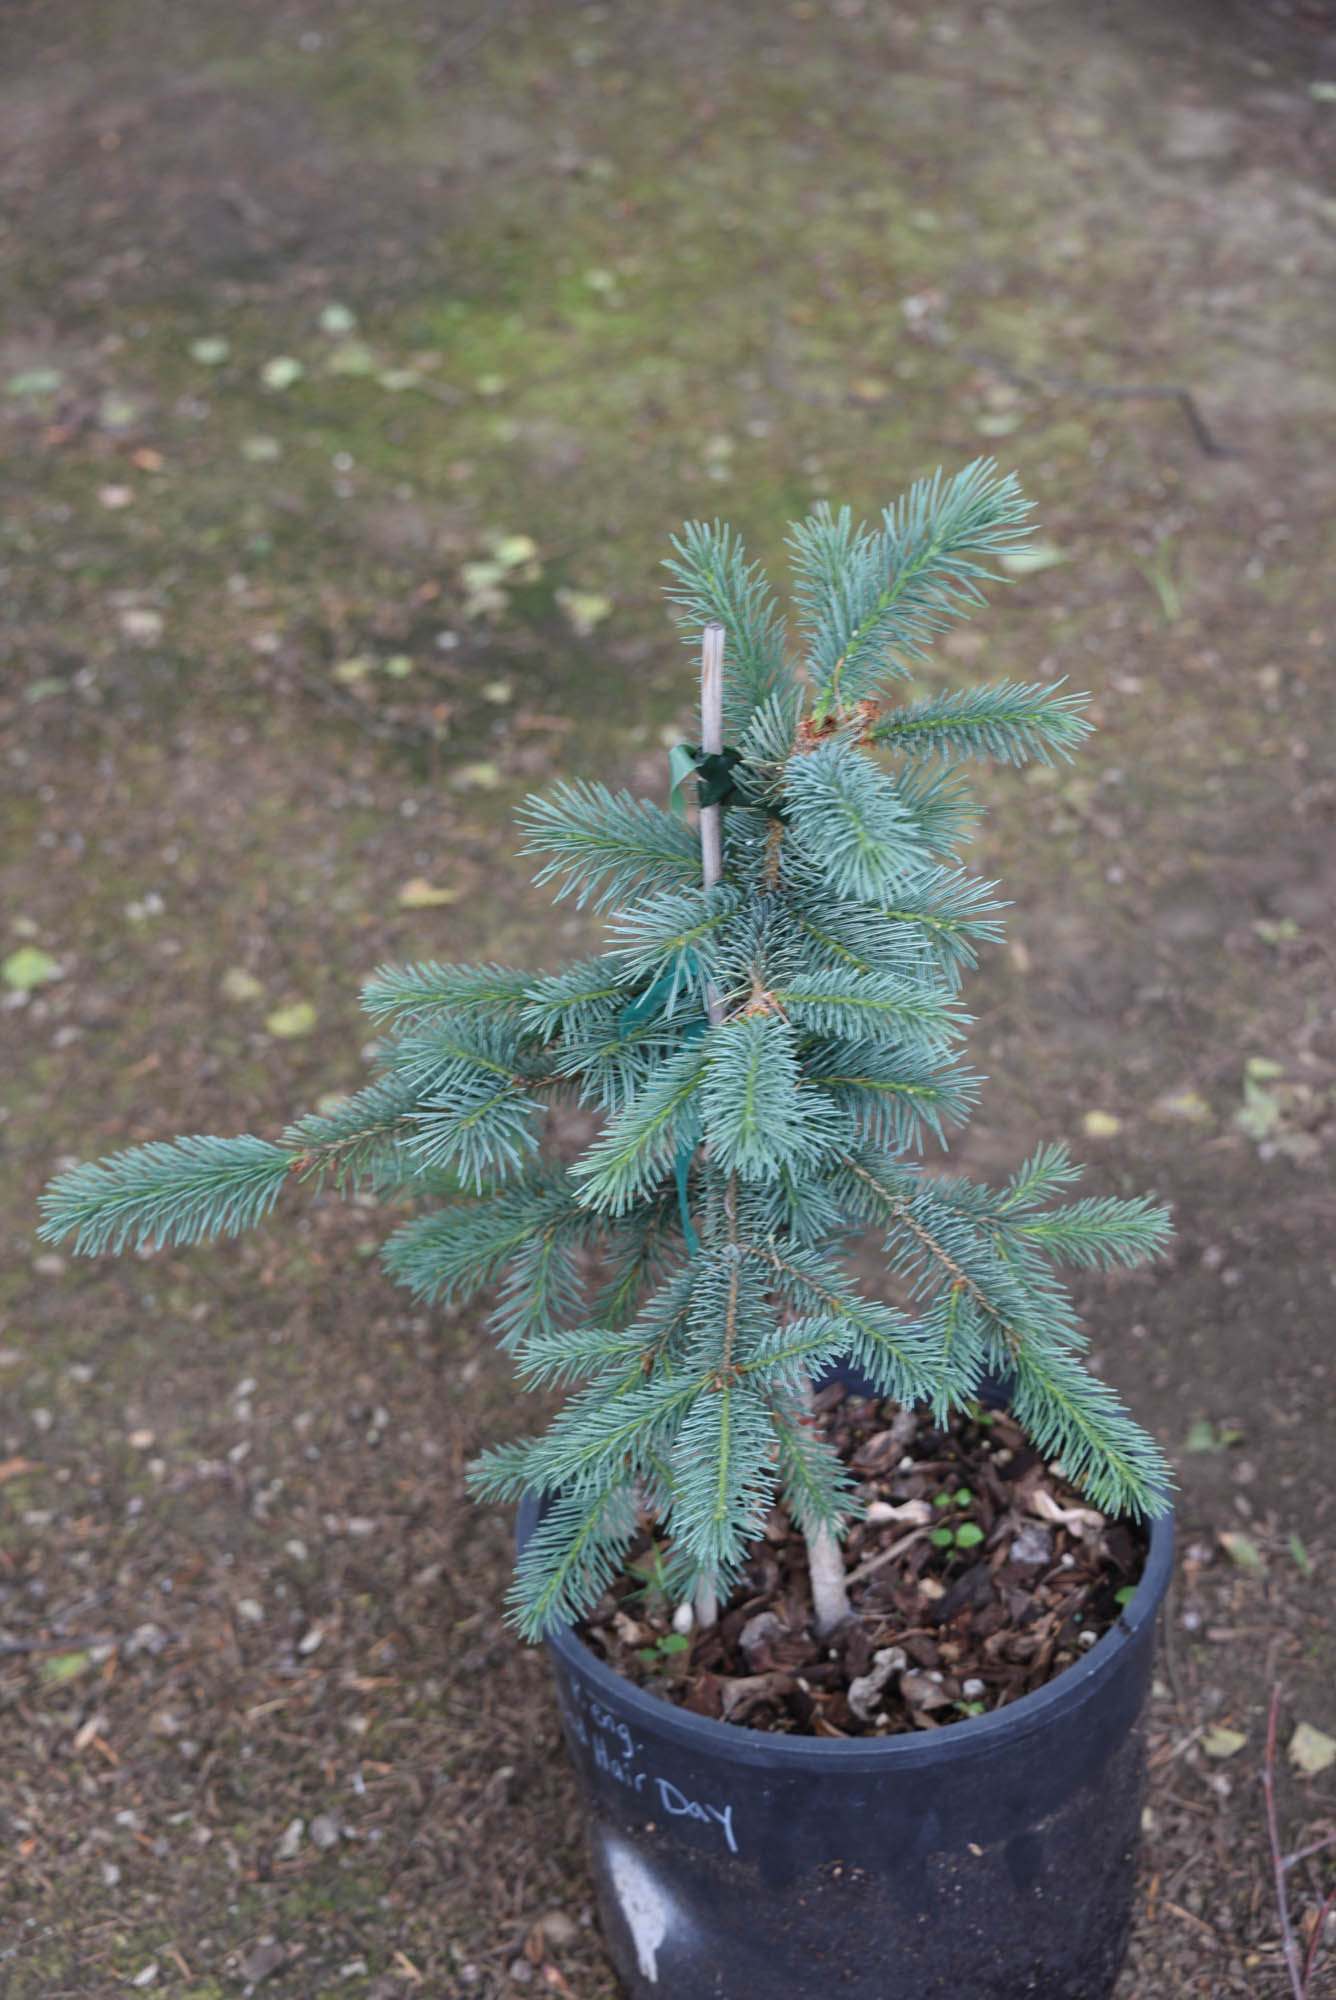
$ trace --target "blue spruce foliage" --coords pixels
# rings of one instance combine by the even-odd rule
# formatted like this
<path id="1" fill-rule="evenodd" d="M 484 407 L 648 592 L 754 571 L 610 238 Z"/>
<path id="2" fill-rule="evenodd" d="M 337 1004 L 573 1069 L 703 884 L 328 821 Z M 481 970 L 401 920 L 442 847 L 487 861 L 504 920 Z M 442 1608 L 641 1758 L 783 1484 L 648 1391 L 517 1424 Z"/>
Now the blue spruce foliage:
<path id="1" fill-rule="evenodd" d="M 720 883 L 704 886 L 697 827 L 665 806 L 581 780 L 524 803 L 519 820 L 542 882 L 606 913 L 605 950 L 553 973 L 431 963 L 379 969 L 362 998 L 380 1033 L 376 1077 L 363 1091 L 270 1141 L 197 1137 L 145 1145 L 59 1175 L 44 1193 L 42 1237 L 89 1254 L 235 1234 L 264 1221 L 288 1181 L 420 1196 L 420 1210 L 388 1237 L 385 1267 L 421 1300 L 452 1305 L 492 1288 L 492 1325 L 528 1386 L 565 1389 L 568 1400 L 543 1434 L 486 1451 L 471 1470 L 477 1495 L 503 1501 L 535 1488 L 551 1501 L 516 1573 L 510 1611 L 529 1639 L 579 1615 L 600 1595 L 647 1514 L 668 1543 L 677 1587 L 725 1594 L 777 1496 L 807 1532 L 839 1531 L 853 1510 L 848 1477 L 805 1418 L 811 1380 L 847 1357 L 886 1395 L 944 1413 L 971 1400 L 987 1370 L 1012 1376 L 1016 1417 L 1106 1513 L 1156 1514 L 1165 1506 L 1168 1473 L 1153 1442 L 1081 1363 L 1082 1331 L 1056 1268 L 1124 1265 L 1155 1255 L 1168 1236 L 1167 1214 L 1146 1200 L 1066 1199 L 1076 1172 L 1060 1147 L 1046 1146 L 1000 1189 L 924 1170 L 920 1150 L 968 1118 L 979 1082 L 961 1059 L 960 978 L 1000 926 L 995 891 L 955 859 L 972 810 L 957 765 L 1067 756 L 1087 731 L 1079 695 L 1011 682 L 897 704 L 891 694 L 939 632 L 980 603 L 985 558 L 1016 546 L 1028 510 L 1013 481 L 985 462 L 919 483 L 871 529 L 823 506 L 793 530 L 799 659 L 768 584 L 727 526 L 691 523 L 674 545 L 669 594 L 690 644 L 708 619 L 726 627 L 725 714 L 732 744 Z M 900 1312 L 861 1293 L 842 1254 L 854 1233 L 876 1230 L 914 1305 Z M 597 1108 L 602 1129 L 569 1167 L 543 1156 L 545 1111 L 563 1101 Z"/>

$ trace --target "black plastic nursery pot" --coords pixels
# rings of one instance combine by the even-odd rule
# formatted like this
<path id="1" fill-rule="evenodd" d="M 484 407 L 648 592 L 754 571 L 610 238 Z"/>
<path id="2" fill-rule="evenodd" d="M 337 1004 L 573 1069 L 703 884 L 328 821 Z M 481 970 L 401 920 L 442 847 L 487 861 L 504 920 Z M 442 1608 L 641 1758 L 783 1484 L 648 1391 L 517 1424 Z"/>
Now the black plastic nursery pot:
<path id="1" fill-rule="evenodd" d="M 1171 1576 L 1174 1530 L 1169 1515 L 1153 1524 L 1144 1576 L 1116 1625 L 1058 1679 L 997 1712 L 927 1732 L 845 1741 L 755 1731 L 697 1716 L 647 1694 L 611 1670 L 567 1628 L 547 1641 L 592 1850 L 604 1941 L 629 2000 L 1041 2000 L 1105 2000 L 1125 1952 L 1136 1876 L 1145 1772 L 1143 1713 L 1151 1672 L 1156 1615 Z M 516 1537 L 523 1548 L 540 1517 L 532 1496 L 521 1507 Z"/>

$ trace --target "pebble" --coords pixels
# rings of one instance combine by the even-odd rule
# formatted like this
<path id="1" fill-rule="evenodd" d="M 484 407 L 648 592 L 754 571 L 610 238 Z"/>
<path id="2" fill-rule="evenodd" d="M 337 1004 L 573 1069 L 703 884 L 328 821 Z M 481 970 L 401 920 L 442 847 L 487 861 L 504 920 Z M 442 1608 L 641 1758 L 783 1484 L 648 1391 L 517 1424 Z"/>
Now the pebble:
<path id="1" fill-rule="evenodd" d="M 1020 1563 L 1039 1565 L 1051 1562 L 1053 1546 L 1051 1530 L 1039 1524 L 1026 1522 L 1009 1548 L 1009 1559 Z"/>
<path id="2" fill-rule="evenodd" d="M 316 1816 L 309 1825 L 309 1837 L 313 1845 L 321 1851 L 327 1851 L 337 1846 L 341 1836 L 341 1826 L 336 1816 L 328 1813 L 323 1813 Z"/>

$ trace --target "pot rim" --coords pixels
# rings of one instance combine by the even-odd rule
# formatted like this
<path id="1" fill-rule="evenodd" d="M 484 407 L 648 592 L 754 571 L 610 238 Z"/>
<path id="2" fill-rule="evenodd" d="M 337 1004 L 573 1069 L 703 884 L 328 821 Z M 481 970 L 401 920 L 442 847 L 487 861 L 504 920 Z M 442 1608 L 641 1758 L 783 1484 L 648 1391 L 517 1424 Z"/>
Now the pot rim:
<path id="1" fill-rule="evenodd" d="M 770 1765 L 792 1770 L 817 1767 L 891 1772 L 985 1755 L 1006 1740 L 1042 1732 L 1056 1712 L 1078 1704 L 1114 1673 L 1127 1646 L 1156 1617 L 1173 1571 L 1174 1519 L 1172 1509 L 1152 1520 L 1145 1568 L 1133 1596 L 1116 1621 L 1085 1656 L 1042 1687 L 989 1714 L 964 1719 L 937 1730 L 845 1741 L 756 1730 L 697 1715 L 647 1693 L 600 1660 L 567 1625 L 549 1632 L 544 1643 L 559 1660 L 636 1716 L 640 1723 L 681 1747 L 748 1765 Z M 531 1492 L 521 1501 L 516 1540 L 522 1549 L 536 1526 L 541 1508 Z"/>

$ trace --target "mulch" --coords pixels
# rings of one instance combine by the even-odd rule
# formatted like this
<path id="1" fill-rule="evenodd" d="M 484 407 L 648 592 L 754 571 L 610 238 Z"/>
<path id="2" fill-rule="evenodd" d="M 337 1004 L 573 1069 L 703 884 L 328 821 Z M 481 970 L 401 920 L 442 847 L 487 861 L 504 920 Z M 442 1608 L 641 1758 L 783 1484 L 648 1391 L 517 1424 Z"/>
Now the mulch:
<path id="1" fill-rule="evenodd" d="M 758 1729 L 830 1737 L 854 1737 L 933 1729 L 1002 1707 L 1047 1683 L 1084 1654 L 1117 1619 L 1140 1577 L 1148 1544 L 1142 1528 L 1108 1519 L 1086 1504 L 1058 1467 L 1044 1461 L 1006 1411 L 955 1413 L 940 1427 L 927 1412 L 854 1395 L 836 1382 L 818 1393 L 815 1420 L 855 1476 L 864 1513 L 843 1546 L 852 1617 L 825 1639 L 816 1634 L 804 1539 L 782 1507 L 775 1506 L 716 1625 L 687 1635 L 674 1630 L 675 1605 L 662 1586 L 664 1549 L 648 1522 L 621 1575 L 580 1629 L 582 1635 L 614 1668 L 648 1691 L 699 1714 Z"/>

